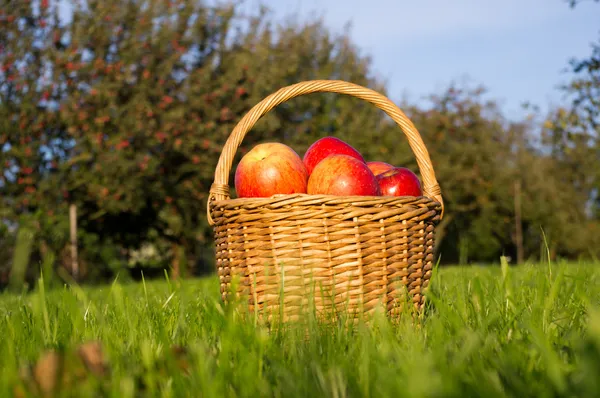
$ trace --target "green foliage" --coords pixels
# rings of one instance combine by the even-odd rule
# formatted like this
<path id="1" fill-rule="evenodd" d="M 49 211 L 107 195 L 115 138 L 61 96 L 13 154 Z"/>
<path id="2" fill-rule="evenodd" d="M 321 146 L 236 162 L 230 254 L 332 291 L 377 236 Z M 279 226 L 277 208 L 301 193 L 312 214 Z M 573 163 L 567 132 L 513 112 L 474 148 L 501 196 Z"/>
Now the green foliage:
<path id="1" fill-rule="evenodd" d="M 34 98 L 24 89 L 15 92 L 12 87 L 21 83 L 6 76 L 8 98 L 3 99 L 4 143 L 12 148 L 1 155 L 16 171 L 6 170 L 2 190 L 4 206 L 14 209 L 15 214 L 43 210 L 65 218 L 69 202 L 77 203 L 82 242 L 81 261 L 95 262 L 102 258 L 107 266 L 151 243 L 156 250 L 167 246 L 172 261 L 182 247 L 184 262 L 201 266 L 197 248 L 210 246 L 211 234 L 205 217 L 206 199 L 221 148 L 238 119 L 262 98 L 286 84 L 313 78 L 349 80 L 384 91 L 369 75 L 369 62 L 351 45 L 346 34 L 334 37 L 318 22 L 299 26 L 273 27 L 264 13 L 242 17 L 233 7 L 209 7 L 194 1 L 169 2 L 132 0 L 124 4 L 119 1 L 87 2 L 86 6 L 72 1 L 72 22 L 59 24 L 52 3 L 37 16 L 33 7 L 24 7 L 11 17 L 16 21 L 34 20 L 33 24 L 14 24 L 5 39 L 14 63 L 23 62 L 21 77 L 41 92 Z M 237 159 L 253 145 L 264 140 L 284 140 L 300 152 L 318 136 L 337 134 L 360 146 L 381 135 L 379 111 L 354 99 L 323 95 L 297 99 L 283 105 L 259 122 L 240 148 Z M 40 46 L 33 59 L 28 50 L 36 39 Z M 100 253 L 121 252 L 110 260 Z M 37 130 L 30 128 L 31 122 L 40 119 Z M 57 143 L 58 148 L 47 149 L 48 143 Z M 25 163 L 29 156 L 34 156 L 34 163 Z M 17 116 L 26 122 L 16 124 Z"/>
<path id="2" fill-rule="evenodd" d="M 539 130 L 534 113 L 528 121 L 510 122 L 501 115 L 496 102 L 485 98 L 486 90 L 482 87 L 459 86 L 453 83 L 442 94 L 430 96 L 431 105 L 424 108 L 408 106 L 407 112 L 422 134 L 430 152 L 446 204 L 446 216 L 438 227 L 438 250 L 444 262 L 492 262 L 503 254 L 516 259 L 515 208 L 516 183 L 520 182 L 522 189 L 520 193 L 525 258 L 540 259 L 540 249 L 545 243 L 542 235 L 548 236 L 552 256 L 573 258 L 589 254 L 588 249 L 595 247 L 596 235 L 589 233 L 590 228 L 595 228 L 596 223 L 585 215 L 585 194 L 578 192 L 575 182 L 564 179 L 565 171 L 556 159 L 536 137 Z M 397 155 L 404 153 L 396 162 L 417 169 L 411 153 L 398 151 Z"/>
<path id="3" fill-rule="evenodd" d="M 232 396 L 405 396 L 410 397 L 519 396 L 597 396 L 600 392 L 597 375 L 600 364 L 600 276 L 597 264 L 551 264 L 491 268 L 467 267 L 442 269 L 434 275 L 429 296 L 431 304 L 423 323 L 417 327 L 408 316 L 395 325 L 382 318 L 350 328 L 313 323 L 267 328 L 246 319 L 243 310 L 221 305 L 216 278 L 175 283 L 168 281 L 133 284 L 118 283 L 93 289 L 70 288 L 45 291 L 42 286 L 29 295 L 4 295 L 0 297 L 0 359 L 0 389 L 15 392 L 35 391 L 36 381 L 54 379 L 69 396 L 189 396 L 227 397 Z M 48 360 L 41 374 L 25 371 L 51 349 L 64 359 L 63 378 L 55 377 Z M 77 361 L 77 346 L 88 341 L 99 341 L 106 367 L 99 360 L 85 366 Z"/>
<path id="4" fill-rule="evenodd" d="M 16 226 L 22 216 L 32 217 L 35 230 L 28 277 L 31 281 L 41 266 L 62 276 L 70 264 L 68 206 L 75 204 L 78 210 L 79 261 L 83 280 L 98 281 L 127 269 L 152 268 L 162 276 L 162 269 L 186 266 L 192 274 L 213 269 L 212 234 L 205 216 L 207 196 L 222 147 L 238 120 L 255 104 L 282 86 L 310 79 L 342 79 L 388 94 L 384 83 L 374 76 L 370 58 L 359 51 L 349 38 L 349 32 L 333 33 L 319 20 L 279 24 L 262 7 L 245 16 L 235 5 L 210 5 L 193 0 L 68 1 L 71 17 L 59 21 L 57 1 L 21 2 L 0 0 L 0 165 L 1 247 L 14 246 Z M 559 111 L 544 127 L 544 142 L 534 141 L 541 126 L 528 121 L 508 123 L 482 89 L 453 86 L 431 98 L 430 106 L 402 105 L 423 136 L 430 153 L 447 207 L 446 217 L 438 229 L 438 250 L 444 262 L 495 261 L 502 253 L 515 258 L 514 181 L 522 181 L 522 223 L 526 258 L 540 258 L 544 230 L 551 246 L 551 255 L 572 258 L 598 254 L 598 219 L 597 70 L 597 49 L 591 59 L 576 65 L 580 77 L 569 88 L 577 97 L 573 110 Z M 368 160 L 380 160 L 417 170 L 415 159 L 401 131 L 374 106 L 347 95 L 315 94 L 295 98 L 272 110 L 253 127 L 236 154 L 232 175 L 241 156 L 260 141 L 281 141 L 293 147 L 300 155 L 318 138 L 333 134 L 358 148 Z M 3 271 L 0 284 L 8 280 Z"/>
<path id="5" fill-rule="evenodd" d="M 439 229 L 442 256 L 448 261 L 458 261 L 458 251 L 462 242 L 468 245 L 468 249 L 477 259 L 487 261 L 497 258 L 502 249 L 511 244 L 511 228 L 514 224 L 512 204 L 512 184 L 521 172 L 517 167 L 515 153 L 513 149 L 517 139 L 523 138 L 514 128 L 507 127 L 497 111 L 495 103 L 483 101 L 483 88 L 461 88 L 453 85 L 440 95 L 431 97 L 432 106 L 427 110 L 409 108 L 412 121 L 419 127 L 430 152 L 435 154 L 432 159 L 447 205 L 447 217 Z"/>
<path id="6" fill-rule="evenodd" d="M 588 249 L 595 258 L 600 254 L 600 241 L 598 233 L 600 222 L 600 55 L 600 39 L 591 45 L 591 53 L 589 57 L 571 61 L 571 69 L 574 78 L 562 89 L 570 100 L 569 105 L 552 111 L 543 125 L 542 132 L 543 142 L 552 159 L 551 172 L 556 178 L 560 188 L 568 187 L 570 206 L 562 212 L 561 222 L 565 224 L 562 233 L 570 239 L 563 249 L 571 254 Z M 567 220 L 574 220 L 579 224 L 579 228 L 573 228 Z M 571 6 L 575 7 L 578 1 L 570 1 Z"/>

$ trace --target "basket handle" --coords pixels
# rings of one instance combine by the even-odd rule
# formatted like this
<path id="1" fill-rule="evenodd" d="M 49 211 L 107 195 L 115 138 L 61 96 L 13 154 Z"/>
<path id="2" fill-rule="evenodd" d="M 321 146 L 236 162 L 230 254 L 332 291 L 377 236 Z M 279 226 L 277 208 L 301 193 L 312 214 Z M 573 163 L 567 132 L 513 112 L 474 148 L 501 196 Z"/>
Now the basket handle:
<path id="1" fill-rule="evenodd" d="M 210 212 L 210 202 L 216 200 L 224 200 L 230 198 L 228 182 L 229 175 L 235 154 L 244 137 L 259 119 L 275 107 L 288 100 L 302 95 L 321 92 L 329 92 L 349 95 L 366 101 L 376 106 L 392 118 L 402 129 L 416 158 L 423 181 L 423 191 L 424 195 L 437 201 L 441 204 L 443 216 L 444 206 L 440 188 L 435 175 L 428 151 L 417 129 L 407 116 L 390 100 L 382 94 L 362 86 L 339 80 L 310 80 L 284 87 L 266 97 L 247 112 L 235 127 L 225 144 L 216 168 L 214 182 L 211 187 L 207 207 L 207 213 L 209 224 L 214 225 Z"/>

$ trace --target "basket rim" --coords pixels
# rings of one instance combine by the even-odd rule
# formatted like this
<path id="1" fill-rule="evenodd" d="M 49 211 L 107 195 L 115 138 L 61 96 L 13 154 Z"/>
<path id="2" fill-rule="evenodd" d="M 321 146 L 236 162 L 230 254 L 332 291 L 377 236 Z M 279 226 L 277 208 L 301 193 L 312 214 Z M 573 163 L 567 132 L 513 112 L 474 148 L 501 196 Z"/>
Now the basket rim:
<path id="1" fill-rule="evenodd" d="M 370 216 L 374 222 L 391 217 L 399 217 L 403 219 L 409 219 L 416 215 L 429 214 L 431 219 L 436 223 L 440 221 L 442 208 L 441 204 L 435 199 L 425 196 L 348 196 L 326 195 L 292 194 L 278 194 L 270 197 L 221 199 L 211 202 L 209 210 L 213 220 L 225 218 L 224 212 L 233 211 L 239 213 L 234 218 L 244 215 L 244 211 L 256 218 L 257 212 L 265 212 L 258 218 L 269 218 L 271 210 L 273 215 L 280 214 L 282 210 L 292 212 L 307 208 L 320 208 L 321 218 L 347 219 L 356 217 L 356 213 L 361 215 L 358 217 Z M 291 213 L 287 220 L 296 219 Z M 222 219 L 220 223 L 216 222 L 212 225 L 222 224 Z"/>
<path id="2" fill-rule="evenodd" d="M 306 193 L 295 193 L 291 194 L 277 194 L 267 197 L 242 197 L 219 199 L 213 199 L 211 202 L 211 207 L 215 207 L 220 204 L 238 204 L 242 206 L 250 204 L 254 205 L 259 204 L 274 204 L 279 203 L 283 205 L 286 202 L 319 202 L 337 204 L 345 204 L 358 206 L 362 204 L 370 204 L 373 202 L 378 202 L 382 204 L 394 204 L 403 205 L 419 203 L 436 203 L 441 208 L 442 204 L 434 198 L 425 195 L 413 196 L 409 195 L 399 196 L 355 195 L 308 194 Z"/>

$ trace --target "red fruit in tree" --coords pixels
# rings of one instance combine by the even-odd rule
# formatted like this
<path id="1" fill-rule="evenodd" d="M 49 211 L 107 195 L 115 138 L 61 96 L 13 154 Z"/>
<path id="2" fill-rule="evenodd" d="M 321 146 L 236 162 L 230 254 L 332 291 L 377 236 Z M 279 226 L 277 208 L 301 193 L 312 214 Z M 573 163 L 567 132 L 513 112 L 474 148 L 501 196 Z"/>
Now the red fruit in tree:
<path id="1" fill-rule="evenodd" d="M 365 163 L 354 157 L 347 155 L 340 154 L 328 156 L 315 166 L 309 178 L 307 188 L 307 194 L 317 194 L 347 196 L 380 196 L 380 189 L 375 176 Z"/>
<path id="2" fill-rule="evenodd" d="M 335 137 L 324 137 L 314 142 L 307 150 L 303 158 L 303 161 L 309 174 L 310 175 L 317 164 L 329 156 L 334 155 L 346 155 L 354 158 L 366 164 L 366 162 L 361 153 L 347 143 Z"/>
<path id="3" fill-rule="evenodd" d="M 265 143 L 257 145 L 243 156 L 236 169 L 234 182 L 236 191 L 239 197 L 269 197 L 276 194 L 306 193 L 306 186 L 308 178 L 308 174 L 302 160 L 294 150 L 288 146 L 280 143 Z"/>
<path id="4" fill-rule="evenodd" d="M 422 190 L 420 181 L 414 172 L 404 167 L 395 167 L 381 174 L 376 177 L 381 190 L 381 194 L 384 196 L 422 196 Z"/>

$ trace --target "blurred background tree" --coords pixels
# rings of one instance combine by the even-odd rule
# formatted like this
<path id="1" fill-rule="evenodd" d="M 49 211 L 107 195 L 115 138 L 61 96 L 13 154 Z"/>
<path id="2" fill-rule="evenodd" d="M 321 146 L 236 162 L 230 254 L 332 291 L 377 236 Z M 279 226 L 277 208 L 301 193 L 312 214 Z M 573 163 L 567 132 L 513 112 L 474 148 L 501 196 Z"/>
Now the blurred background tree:
<path id="1" fill-rule="evenodd" d="M 275 21 L 266 9 L 258 7 L 252 15 L 244 14 L 234 5 L 210 6 L 194 0 L 68 1 L 69 19 L 60 19 L 57 1 L 0 1 L 0 185 L 0 285 L 33 281 L 42 269 L 50 284 L 57 276 L 68 278 L 72 261 L 69 243 L 69 206 L 77 206 L 79 278 L 92 283 L 116 276 L 162 275 L 167 269 L 173 277 L 213 272 L 212 233 L 205 218 L 206 198 L 220 152 L 235 123 L 256 103 L 280 87 L 307 79 L 341 79 L 364 85 L 387 95 L 385 82 L 374 75 L 371 60 L 352 43 L 348 30 L 333 35 L 319 19 L 304 23 Z M 579 77 L 566 89 L 574 98 L 571 109 L 558 109 L 542 121 L 529 120 L 510 122 L 502 116 L 495 102 L 485 98 L 485 88 L 454 84 L 432 97 L 428 106 L 401 105 L 420 130 L 432 156 L 448 209 L 438 232 L 438 253 L 443 263 L 496 261 L 501 254 L 535 260 L 541 258 L 545 238 L 549 240 L 552 257 L 578 258 L 597 254 L 599 222 L 598 173 L 598 111 L 599 51 L 596 47 L 590 59 L 572 64 Z M 374 106 L 346 95 L 316 94 L 291 99 L 262 118 L 244 140 L 233 165 L 257 142 L 281 140 L 302 155 L 310 143 L 326 135 L 336 135 L 358 148 L 368 160 L 381 160 L 418 170 L 402 131 Z"/>

